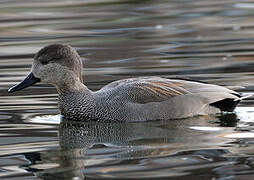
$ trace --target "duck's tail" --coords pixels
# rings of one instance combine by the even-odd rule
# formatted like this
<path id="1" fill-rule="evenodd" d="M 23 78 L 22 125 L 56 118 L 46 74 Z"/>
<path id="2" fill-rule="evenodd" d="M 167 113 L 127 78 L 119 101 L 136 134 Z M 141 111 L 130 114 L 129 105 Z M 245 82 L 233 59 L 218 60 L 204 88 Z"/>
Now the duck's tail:
<path id="1" fill-rule="evenodd" d="M 239 99 L 240 101 L 248 98 L 254 96 L 254 94 L 248 94 L 241 96 Z"/>
<path id="2" fill-rule="evenodd" d="M 218 101 L 215 102 L 210 104 L 210 105 L 220 109 L 222 111 L 232 112 L 240 101 L 242 100 L 238 99 L 235 99 L 228 98 Z"/>
<path id="3" fill-rule="evenodd" d="M 215 102 L 210 104 L 210 105 L 218 108 L 222 111 L 225 111 L 232 112 L 235 108 L 239 102 L 253 96 L 254 94 L 246 94 L 248 95 L 239 96 L 241 97 L 231 98 L 226 98 Z"/>

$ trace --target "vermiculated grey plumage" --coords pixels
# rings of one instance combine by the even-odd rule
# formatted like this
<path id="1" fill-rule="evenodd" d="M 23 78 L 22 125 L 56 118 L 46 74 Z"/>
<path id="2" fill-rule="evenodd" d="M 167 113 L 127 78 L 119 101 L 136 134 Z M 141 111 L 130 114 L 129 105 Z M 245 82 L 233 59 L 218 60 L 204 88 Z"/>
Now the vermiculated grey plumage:
<path id="1" fill-rule="evenodd" d="M 95 92 L 92 92 L 87 89 L 83 92 L 63 94 L 60 97 L 59 101 L 62 114 L 68 117 L 72 117 L 79 120 L 83 119 L 84 120 L 90 119 L 97 120 L 132 121 L 144 121 L 160 119 L 176 119 L 199 115 L 219 113 L 221 110 L 225 110 L 223 104 L 215 106 L 215 104 L 229 98 L 234 106 L 239 102 L 239 94 L 234 91 L 228 89 L 220 86 L 200 83 L 191 81 L 179 80 L 173 80 L 156 77 L 142 77 L 140 78 L 134 78 L 116 81 L 107 85 L 100 90 Z M 226 105 L 229 107 L 232 105 L 228 104 Z"/>

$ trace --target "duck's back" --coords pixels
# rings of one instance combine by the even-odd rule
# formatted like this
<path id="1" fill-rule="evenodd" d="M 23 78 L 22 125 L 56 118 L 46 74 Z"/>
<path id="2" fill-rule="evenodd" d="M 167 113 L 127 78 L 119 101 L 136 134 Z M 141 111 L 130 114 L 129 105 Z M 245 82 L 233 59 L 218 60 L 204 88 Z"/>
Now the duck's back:
<path id="1" fill-rule="evenodd" d="M 100 90 L 94 93 L 94 97 L 96 101 L 96 106 L 99 110 L 99 114 L 103 116 L 107 119 L 123 121 L 143 121 L 161 119 L 174 119 L 183 118 L 195 115 L 199 115 L 219 113 L 221 110 L 226 111 L 232 111 L 240 99 L 239 100 L 240 95 L 236 92 L 220 86 L 185 80 L 160 78 L 161 77 L 142 77 L 138 78 L 133 78 L 116 81 L 107 85 Z"/>

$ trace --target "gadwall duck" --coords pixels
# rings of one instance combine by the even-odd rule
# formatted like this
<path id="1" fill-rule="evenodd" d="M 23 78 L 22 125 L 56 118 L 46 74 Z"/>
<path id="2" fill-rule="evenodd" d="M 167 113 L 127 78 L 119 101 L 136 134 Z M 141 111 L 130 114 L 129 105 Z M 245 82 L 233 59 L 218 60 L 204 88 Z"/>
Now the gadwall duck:
<path id="1" fill-rule="evenodd" d="M 124 79 L 113 82 L 94 92 L 90 90 L 83 84 L 82 71 L 82 61 L 75 49 L 68 45 L 58 44 L 54 44 L 42 48 L 35 56 L 31 71 L 25 79 L 19 84 L 9 89 L 10 93 L 20 90 L 41 81 L 42 82 L 52 84 L 56 87 L 59 94 L 59 109 L 61 114 L 65 117 L 75 120 L 99 120 L 122 121 L 142 121 L 185 118 L 197 115 L 204 115 L 220 113 L 222 111 L 233 111 L 236 106 L 243 98 L 239 93 L 224 87 L 216 85 L 188 80 L 178 79 L 169 79 L 158 77 L 143 77 Z"/>

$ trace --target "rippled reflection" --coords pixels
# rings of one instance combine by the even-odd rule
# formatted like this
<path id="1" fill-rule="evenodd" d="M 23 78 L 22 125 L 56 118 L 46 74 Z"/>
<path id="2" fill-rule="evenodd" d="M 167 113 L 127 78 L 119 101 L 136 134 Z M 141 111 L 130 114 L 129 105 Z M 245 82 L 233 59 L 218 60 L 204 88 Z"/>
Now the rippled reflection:
<path id="1" fill-rule="evenodd" d="M 238 157 L 234 155 L 238 149 L 232 138 L 226 138 L 226 133 L 233 133 L 233 128 L 225 128 L 217 125 L 219 118 L 215 117 L 196 117 L 183 120 L 163 121 L 158 121 L 143 123 L 121 123 L 99 122 L 73 122 L 67 119 L 63 119 L 59 127 L 59 144 L 60 148 L 55 159 L 50 157 L 55 156 L 55 152 L 41 153 L 42 163 L 30 164 L 28 170 L 36 171 L 40 177 L 48 178 L 59 177 L 69 178 L 73 177 L 90 178 L 128 178 L 133 177 L 138 178 L 145 177 L 150 178 L 177 177 L 181 176 L 187 178 L 194 177 L 193 172 L 202 170 L 207 175 L 207 179 L 215 176 L 210 171 L 220 171 L 221 167 L 225 167 L 230 166 L 231 170 L 238 167 L 234 165 Z M 212 129 L 216 129 L 216 132 L 204 130 L 204 127 Z M 41 166 L 48 165 L 46 169 Z M 228 114 L 223 117 L 227 118 Z M 194 124 L 196 128 L 193 128 Z"/>
<path id="2" fill-rule="evenodd" d="M 124 78 L 142 76 L 185 77 L 228 86 L 246 86 L 240 92 L 252 94 L 254 81 L 253 75 L 254 63 L 253 13 L 254 5 L 253 1 L 220 0 L 208 1 L 195 0 L 189 1 L 161 1 L 133 0 L 129 1 L 111 0 L 84 1 L 78 0 L 48 1 L 16 0 L 0 1 L 0 162 L 0 178 L 21 179 L 35 179 L 39 177 L 46 179 L 77 178 L 93 179 L 100 178 L 115 178 L 119 179 L 130 178 L 185 179 L 253 179 L 253 116 L 253 97 L 241 103 L 234 114 L 225 114 L 221 116 L 206 116 L 174 121 L 158 121 L 143 123 L 69 122 L 65 120 L 60 123 L 57 105 L 57 94 L 55 88 L 49 85 L 40 84 L 9 96 L 7 89 L 23 79 L 30 70 L 33 54 L 43 46 L 53 43 L 68 43 L 75 47 L 83 58 L 84 68 L 84 80 L 90 89 L 95 90 L 112 81 Z"/>

